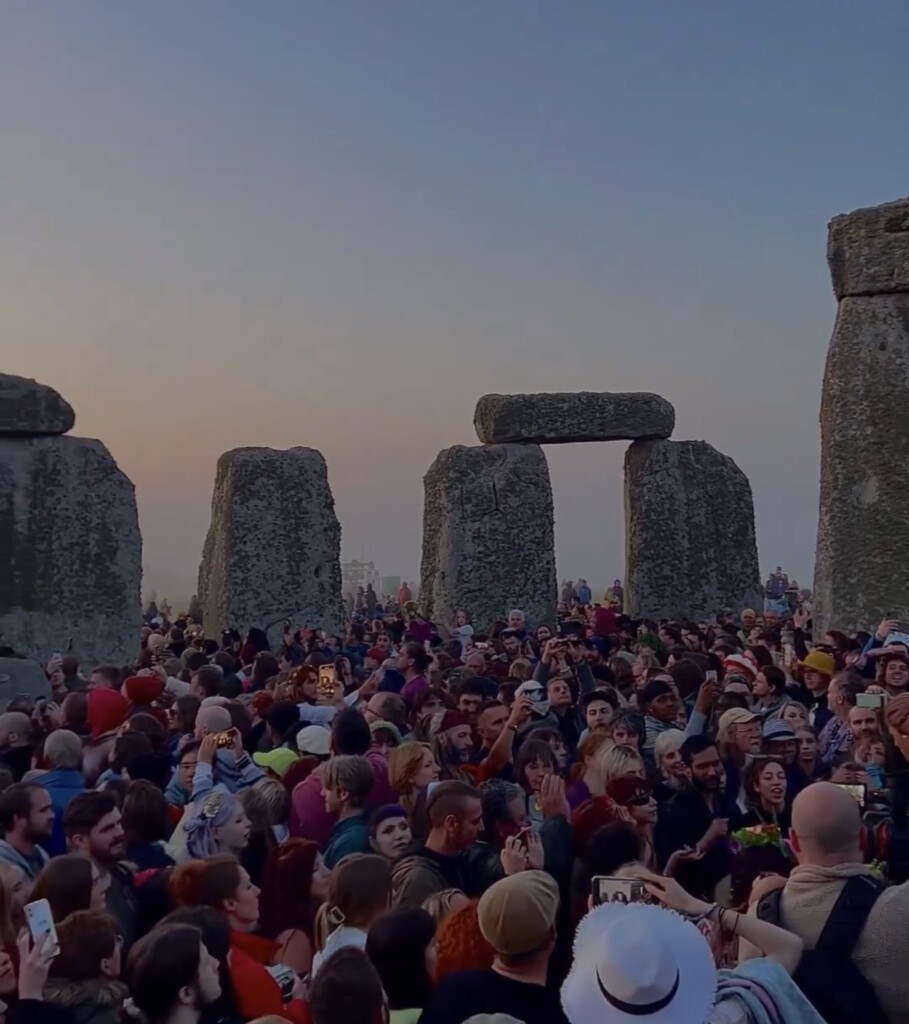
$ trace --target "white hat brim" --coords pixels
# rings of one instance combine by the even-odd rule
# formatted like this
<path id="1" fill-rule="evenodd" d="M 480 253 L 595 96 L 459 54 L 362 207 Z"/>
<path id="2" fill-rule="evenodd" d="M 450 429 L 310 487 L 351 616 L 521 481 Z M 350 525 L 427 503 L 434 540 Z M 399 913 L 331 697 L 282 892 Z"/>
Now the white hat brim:
<path id="1" fill-rule="evenodd" d="M 693 924 L 672 911 L 646 904 L 603 904 L 589 912 L 579 925 L 575 937 L 573 966 L 561 989 L 562 1006 L 570 1024 L 588 1024 L 594 1020 L 599 1024 L 705 1024 L 716 1001 L 717 975 L 712 953 L 704 936 Z M 604 1000 L 597 981 L 597 969 L 606 955 L 601 939 L 606 927 L 616 925 L 621 928 L 624 919 L 639 921 L 642 914 L 652 917 L 647 927 L 653 932 L 653 943 L 667 946 L 679 969 L 679 986 L 671 1002 L 663 1008 L 651 1014 L 628 1014 Z"/>

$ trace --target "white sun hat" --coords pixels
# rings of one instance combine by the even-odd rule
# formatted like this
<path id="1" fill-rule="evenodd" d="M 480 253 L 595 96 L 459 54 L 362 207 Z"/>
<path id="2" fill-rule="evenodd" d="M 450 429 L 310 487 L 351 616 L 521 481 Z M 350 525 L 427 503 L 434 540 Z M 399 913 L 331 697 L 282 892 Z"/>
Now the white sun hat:
<path id="1" fill-rule="evenodd" d="M 571 1024 L 705 1024 L 716 1001 L 717 975 L 712 954 L 705 938 L 693 924 L 672 911 L 646 904 L 605 904 L 591 910 L 581 922 L 575 937 L 573 966 L 561 989 L 561 1003 Z"/>

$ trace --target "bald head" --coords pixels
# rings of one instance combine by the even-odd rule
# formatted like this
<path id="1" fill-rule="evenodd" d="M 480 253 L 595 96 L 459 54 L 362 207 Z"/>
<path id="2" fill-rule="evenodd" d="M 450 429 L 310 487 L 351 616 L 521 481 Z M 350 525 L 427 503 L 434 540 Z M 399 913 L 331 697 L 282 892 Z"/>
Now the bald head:
<path id="1" fill-rule="evenodd" d="M 0 715 L 0 749 L 24 745 L 28 743 L 30 731 L 30 721 L 29 716 L 21 712 L 7 712 Z"/>
<path id="2" fill-rule="evenodd" d="M 225 707 L 214 705 L 200 707 L 196 718 L 195 733 L 195 739 L 200 740 L 209 734 L 224 732 L 231 728 L 232 722 L 229 711 Z"/>
<path id="3" fill-rule="evenodd" d="M 863 861 L 860 843 L 861 815 L 857 801 L 846 791 L 831 783 L 819 782 L 806 787 L 794 800 L 791 821 L 799 863 L 827 866 Z"/>

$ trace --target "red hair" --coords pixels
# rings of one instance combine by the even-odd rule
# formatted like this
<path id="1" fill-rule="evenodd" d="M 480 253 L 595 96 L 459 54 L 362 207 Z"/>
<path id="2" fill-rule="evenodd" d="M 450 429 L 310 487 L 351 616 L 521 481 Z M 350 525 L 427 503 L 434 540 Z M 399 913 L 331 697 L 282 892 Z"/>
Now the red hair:
<path id="1" fill-rule="evenodd" d="M 472 901 L 449 915 L 443 922 L 436 935 L 437 953 L 436 982 L 449 974 L 460 971 L 491 968 L 495 954 L 492 947 L 482 934 L 479 926 L 476 901 Z"/>
<path id="2" fill-rule="evenodd" d="M 273 847 L 268 853 L 264 867 L 259 904 L 259 926 L 263 935 L 274 939 L 285 930 L 300 929 L 312 940 L 314 910 L 311 904 L 311 887 L 316 858 L 319 852 L 319 844 L 298 838 L 291 838 L 283 844 Z"/>

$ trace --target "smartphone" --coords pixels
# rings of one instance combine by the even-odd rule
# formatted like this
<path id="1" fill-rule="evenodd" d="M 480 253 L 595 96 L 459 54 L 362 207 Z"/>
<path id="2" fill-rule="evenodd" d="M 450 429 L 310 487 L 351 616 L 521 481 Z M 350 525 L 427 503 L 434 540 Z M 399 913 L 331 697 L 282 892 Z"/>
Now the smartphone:
<path id="1" fill-rule="evenodd" d="M 866 801 L 866 788 L 864 784 L 835 784 L 840 788 L 846 792 L 856 800 L 860 808 L 864 808 Z"/>
<path id="2" fill-rule="evenodd" d="M 59 943 L 50 905 L 47 899 L 41 899 L 25 905 L 24 910 L 27 925 L 35 946 L 41 948 L 45 942 L 47 936 L 51 935 L 53 956 L 57 956 L 60 950 Z"/>
<path id="3" fill-rule="evenodd" d="M 217 734 L 216 744 L 217 748 L 229 748 L 233 746 L 233 737 L 232 732 L 229 730 Z"/>
<path id="4" fill-rule="evenodd" d="M 431 653 L 432 649 L 431 641 L 427 640 L 423 642 L 426 653 Z"/>
<path id="5" fill-rule="evenodd" d="M 592 881 L 592 901 L 594 906 L 605 904 L 616 904 L 625 905 L 633 903 L 653 903 L 657 901 L 647 892 L 644 882 L 638 879 L 609 876 L 593 876 Z"/>
<path id="6" fill-rule="evenodd" d="M 886 698 L 885 694 L 869 693 L 860 693 L 856 695 L 856 706 L 862 708 L 879 709 L 884 706 Z"/>
<path id="7" fill-rule="evenodd" d="M 336 683 L 336 671 L 334 665 L 321 665 L 318 670 L 318 678 L 317 691 L 320 697 L 327 698 L 334 695 Z"/>
<path id="8" fill-rule="evenodd" d="M 716 683 L 718 680 L 718 676 L 716 670 L 706 670 L 705 675 L 705 682 Z"/>

